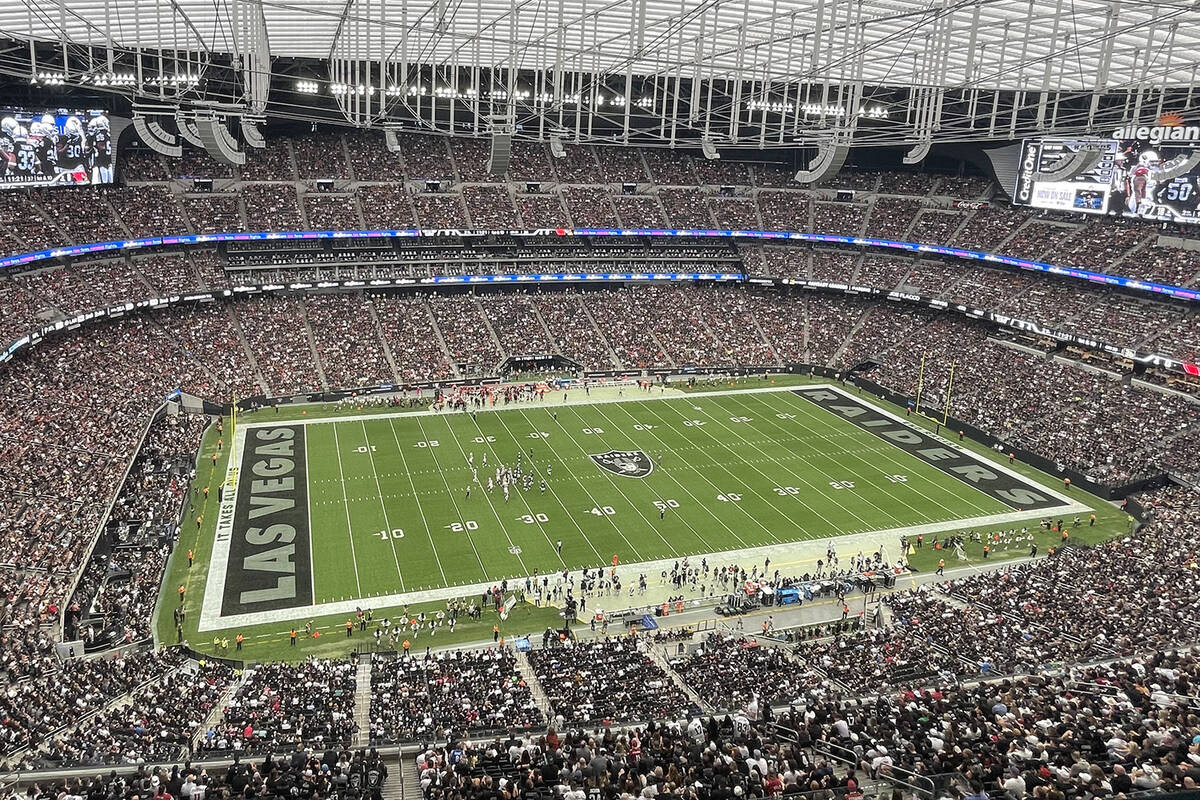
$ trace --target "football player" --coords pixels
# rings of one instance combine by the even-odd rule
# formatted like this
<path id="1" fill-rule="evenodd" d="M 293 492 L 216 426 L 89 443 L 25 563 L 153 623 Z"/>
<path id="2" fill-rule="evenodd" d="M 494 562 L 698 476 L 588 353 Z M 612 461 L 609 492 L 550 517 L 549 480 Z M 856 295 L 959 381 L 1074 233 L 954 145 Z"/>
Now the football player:
<path id="1" fill-rule="evenodd" d="M 58 168 L 60 172 L 77 172 L 85 166 L 86 154 L 86 139 L 84 126 L 81 120 L 75 116 L 68 116 L 64 124 L 64 134 L 59 138 L 58 155 Z"/>
<path id="2" fill-rule="evenodd" d="M 26 129 L 18 124 L 18 132 L 15 137 L 14 156 L 9 174 L 20 178 L 31 179 L 37 176 L 40 172 L 40 162 L 37 150 L 39 140 Z"/>
<path id="3" fill-rule="evenodd" d="M 91 119 L 87 126 L 89 162 L 93 183 L 112 183 L 112 146 L 110 126 L 107 117 L 100 115 Z"/>
<path id="4" fill-rule="evenodd" d="M 16 142 L 21 134 L 20 125 L 15 118 L 9 116 L 0 120 L 0 179 L 3 179 L 10 174 L 15 164 L 16 152 Z"/>
<path id="5" fill-rule="evenodd" d="M 1128 178 L 1127 207 L 1130 212 L 1139 216 L 1148 213 L 1153 203 L 1153 196 L 1154 170 L 1158 163 L 1158 157 L 1156 152 L 1152 150 L 1146 150 L 1138 155 L 1136 164 L 1128 169 Z"/>
<path id="6" fill-rule="evenodd" d="M 36 142 L 36 149 L 39 161 L 40 174 L 46 176 L 53 176 L 57 174 L 58 140 L 58 129 L 54 117 L 47 114 L 38 121 L 30 122 L 31 136 Z"/>

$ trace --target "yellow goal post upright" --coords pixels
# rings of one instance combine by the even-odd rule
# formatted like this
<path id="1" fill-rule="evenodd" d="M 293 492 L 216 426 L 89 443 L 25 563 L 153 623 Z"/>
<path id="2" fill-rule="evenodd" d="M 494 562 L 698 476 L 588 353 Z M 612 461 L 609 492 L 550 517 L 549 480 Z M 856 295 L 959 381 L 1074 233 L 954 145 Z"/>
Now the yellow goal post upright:
<path id="1" fill-rule="evenodd" d="M 944 428 L 947 424 L 948 416 L 952 394 L 956 366 L 956 362 L 952 361 L 949 375 L 944 407 L 942 422 Z"/>
<path id="2" fill-rule="evenodd" d="M 918 384 L 915 402 L 915 412 L 920 415 L 920 410 L 923 387 L 923 378 L 927 354 L 923 352 L 921 359 L 919 371 Z"/>

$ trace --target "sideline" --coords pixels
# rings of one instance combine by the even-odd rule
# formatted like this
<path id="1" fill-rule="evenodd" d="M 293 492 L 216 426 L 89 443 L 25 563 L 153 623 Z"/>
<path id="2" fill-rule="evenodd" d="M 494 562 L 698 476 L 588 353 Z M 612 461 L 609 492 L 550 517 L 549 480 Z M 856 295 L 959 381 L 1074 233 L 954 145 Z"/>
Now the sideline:
<path id="1" fill-rule="evenodd" d="M 198 631 L 202 633 L 264 623 L 277 623 L 320 616 L 352 614 L 365 603 L 376 609 L 440 601 L 485 593 L 498 584 L 498 580 L 334 601 L 319 604 L 224 616 L 220 612 L 229 558 L 229 541 L 233 533 L 233 509 L 237 498 L 236 465 L 240 464 L 247 428 L 362 421 L 362 415 L 303 420 L 245 423 L 235 431 L 226 480 L 234 483 L 222 501 Z M 1030 482 L 1059 501 L 1062 505 L 1028 511 L 1016 511 L 849 534 L 832 537 L 840 548 L 874 550 L 882 543 L 894 543 L 898 538 L 1041 519 L 1056 512 L 1085 510 L 1091 508 L 1003 465 L 946 438 L 918 426 L 871 401 L 830 383 L 805 385 L 806 389 L 824 388 L 869 407 L 892 420 L 1023 483 Z M 531 408 L 637 402 L 795 391 L 799 387 L 788 385 L 687 393 L 677 391 L 647 396 L 636 392 L 627 397 L 595 399 L 588 397 L 544 404 L 524 403 L 485 411 L 527 411 Z M 814 564 L 819 556 L 805 557 L 813 547 L 823 548 L 824 540 L 810 539 L 787 543 L 705 553 L 708 558 L 723 562 L 760 563 L 768 557 L 780 565 Z M 622 571 L 642 572 L 652 575 L 671 569 L 679 558 L 622 564 Z M 382 419 L 465 413 L 427 410 L 428 411 L 377 415 Z M 604 610 L 614 613 L 644 604 L 613 597 L 618 604 Z M 581 569 L 569 573 L 579 580 Z M 514 578 L 509 583 L 521 583 L 523 578 Z"/>

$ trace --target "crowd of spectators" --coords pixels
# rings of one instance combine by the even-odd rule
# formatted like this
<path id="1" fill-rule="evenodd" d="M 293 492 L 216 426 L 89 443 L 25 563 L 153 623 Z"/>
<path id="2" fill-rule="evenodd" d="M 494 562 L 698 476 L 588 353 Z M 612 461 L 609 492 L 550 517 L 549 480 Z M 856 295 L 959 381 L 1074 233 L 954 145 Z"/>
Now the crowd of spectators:
<path id="1" fill-rule="evenodd" d="M 422 228 L 440 229 L 449 228 L 470 228 L 461 195 L 455 194 L 427 193 L 413 194 L 411 198 L 418 224 Z"/>
<path id="2" fill-rule="evenodd" d="M 569 211 L 574 227 L 583 228 L 614 228 L 620 225 L 615 209 L 604 192 L 584 187 L 564 187 L 562 191 L 563 201 Z"/>
<path id="3" fill-rule="evenodd" d="M 814 686 L 812 672 L 802 668 L 783 647 L 772 646 L 752 637 L 736 636 L 711 632 L 700 647 L 687 655 L 670 659 L 670 665 L 686 684 L 694 688 L 712 707 L 727 710 L 736 710 L 773 705 L 803 705 Z"/>
<path id="4" fill-rule="evenodd" d="M 187 225 L 184 219 L 178 196 L 171 192 L 167 187 L 152 184 L 133 187 L 107 189 L 109 199 L 129 233 L 136 237 L 172 236 L 187 232 Z"/>
<path id="5" fill-rule="evenodd" d="M 357 664 L 353 661 L 309 659 L 298 664 L 271 663 L 258 665 L 244 674 L 242 683 L 224 709 L 219 722 L 198 736 L 197 751 L 214 756 L 221 753 L 273 754 L 290 753 L 300 745 L 320 750 L 349 748 L 357 728 L 354 715 Z"/>
<path id="6" fill-rule="evenodd" d="M 274 184 L 248 183 L 242 186 L 242 197 L 245 207 L 248 228 L 252 231 L 287 231 L 308 229 L 301 218 L 295 184 Z"/>
<path id="7" fill-rule="evenodd" d="M 530 729 L 544 723 L 544 719 L 517 664 L 517 655 L 510 648 L 491 648 L 480 650 L 458 650 L 410 656 L 408 652 L 396 658 L 375 658 L 371 674 L 370 738 L 371 744 L 402 741 L 444 741 L 485 731 Z"/>
<path id="8" fill-rule="evenodd" d="M 492 230 L 513 230 L 521 228 L 517 212 L 506 186 L 468 186 L 463 189 L 463 199 L 469 210 L 473 227 Z"/>
<path id="9" fill-rule="evenodd" d="M 363 222 L 359 217 L 356 197 L 352 195 L 308 193 L 304 197 L 304 205 L 309 227 L 316 230 L 356 230 L 363 229 Z"/>
<path id="10" fill-rule="evenodd" d="M 124 766 L 185 759 L 192 750 L 192 742 L 211 713 L 216 709 L 234 678 L 234 670 L 227 665 L 189 661 L 177 668 L 157 674 L 139 686 L 130 695 L 51 739 L 37 753 L 38 766 L 56 769 L 84 766 Z"/>
<path id="11" fill-rule="evenodd" d="M 185 195 L 182 200 L 185 213 L 190 221 L 192 233 L 205 234 L 227 232 L 240 232 L 248 230 L 241 207 L 241 198 L 235 194 L 213 194 L 211 195 Z"/>
<path id="12" fill-rule="evenodd" d="M 7 763 L 28 769 L 38 763 L 40 750 L 50 742 L 82 724 L 114 700 L 180 667 L 186 661 L 178 650 L 166 650 L 153 653 L 132 652 L 114 657 L 70 660 L 60 664 L 55 656 L 42 653 L 30 663 L 32 679 L 8 682 L 0 697 L 0 752 Z"/>
<path id="13" fill-rule="evenodd" d="M 111 509 L 108 524 L 81 575 L 66 615 L 66 639 L 79 639 L 86 629 L 85 646 L 97 643 L 106 646 L 125 645 L 150 639 L 154 609 L 171 549 L 175 545 L 189 500 L 190 480 L 206 419 L 198 415 L 168 415 L 152 424 Z"/>
<path id="14" fill-rule="evenodd" d="M 552 709 L 554 727 L 562 730 L 566 725 L 651 719 L 668 719 L 678 717 L 692 706 L 690 699 L 669 674 L 646 651 L 642 640 L 630 636 L 583 641 L 567 640 L 554 646 L 530 651 L 528 657 Z"/>
<path id="15" fill-rule="evenodd" d="M 317 355 L 327 382 L 334 387 L 355 388 L 395 382 L 396 378 L 391 367 L 379 327 L 366 298 L 362 295 L 337 294 L 307 297 L 304 302 L 306 315 Z"/>
<path id="16" fill-rule="evenodd" d="M 274 396 L 320 391 L 322 387 L 316 368 L 314 349 L 310 341 L 307 322 L 297 326 L 298 321 L 304 321 L 304 300 L 293 297 L 264 297 L 237 303 L 234 307 L 239 326 L 244 336 L 252 358 L 264 379 L 270 393 Z"/>

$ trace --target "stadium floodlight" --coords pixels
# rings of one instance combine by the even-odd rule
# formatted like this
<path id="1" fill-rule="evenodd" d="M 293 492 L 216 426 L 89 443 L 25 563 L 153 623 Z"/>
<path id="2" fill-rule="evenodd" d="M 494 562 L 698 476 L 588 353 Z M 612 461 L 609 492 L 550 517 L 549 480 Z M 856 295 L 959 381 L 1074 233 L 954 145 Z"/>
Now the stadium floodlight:
<path id="1" fill-rule="evenodd" d="M 717 160 L 721 158 L 720 154 L 717 150 L 715 143 L 710 139 L 704 137 L 701 141 L 701 151 L 705 158 L 709 160 Z"/>
<path id="2" fill-rule="evenodd" d="M 232 166 L 239 166 L 245 163 L 246 156 L 226 128 L 224 118 L 212 110 L 204 109 L 196 112 L 196 125 L 205 149 L 214 160 Z"/>
<path id="3" fill-rule="evenodd" d="M 176 135 L 164 129 L 161 124 L 152 117 L 147 115 L 144 110 L 134 107 L 133 112 L 133 125 L 140 140 L 153 151 L 176 159 L 182 156 L 182 147 Z"/>

